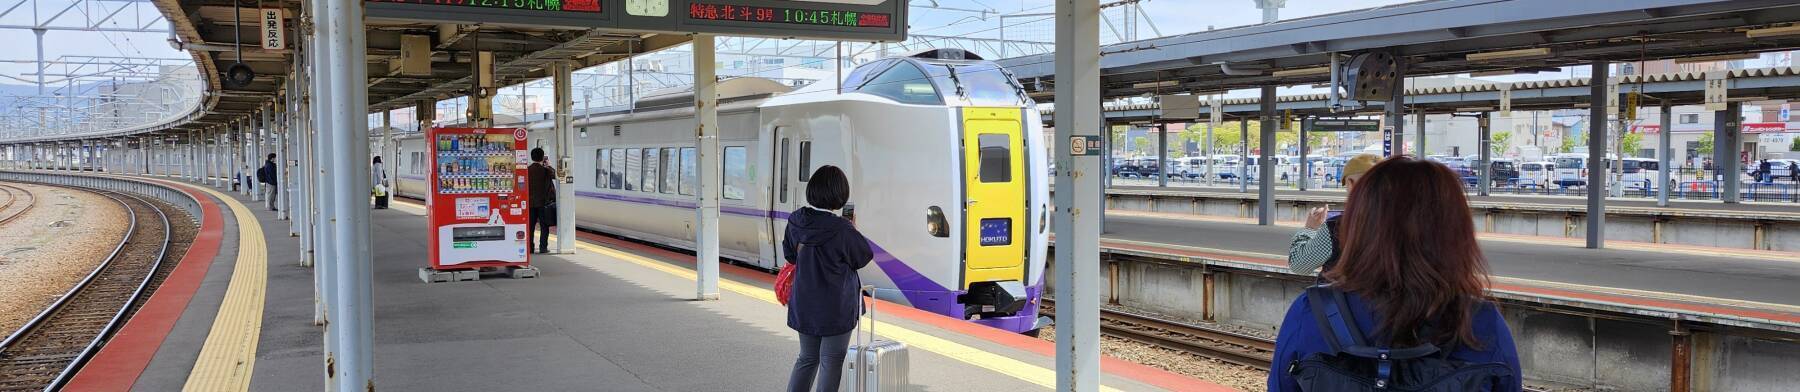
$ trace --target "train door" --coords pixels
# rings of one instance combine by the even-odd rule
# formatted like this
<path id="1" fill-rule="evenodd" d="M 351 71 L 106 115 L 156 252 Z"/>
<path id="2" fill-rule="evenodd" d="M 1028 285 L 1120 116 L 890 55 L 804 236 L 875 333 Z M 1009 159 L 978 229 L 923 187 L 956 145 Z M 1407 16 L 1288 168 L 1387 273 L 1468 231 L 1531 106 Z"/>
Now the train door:
<path id="1" fill-rule="evenodd" d="M 785 238 L 786 215 L 805 204 L 805 181 L 810 172 L 812 143 L 804 132 L 792 127 L 778 126 L 773 129 L 772 161 L 770 167 L 774 169 L 771 175 L 769 212 L 767 222 L 773 241 L 772 246 L 777 265 L 784 264 L 785 259 L 780 246 Z"/>
<path id="2" fill-rule="evenodd" d="M 963 108 L 962 125 L 964 204 L 964 277 L 961 288 L 968 289 L 975 283 L 984 282 L 1023 281 L 1027 241 L 1020 239 L 1018 227 L 1029 232 L 1030 223 L 1026 221 L 1026 184 L 1022 118 L 1019 108 Z"/>

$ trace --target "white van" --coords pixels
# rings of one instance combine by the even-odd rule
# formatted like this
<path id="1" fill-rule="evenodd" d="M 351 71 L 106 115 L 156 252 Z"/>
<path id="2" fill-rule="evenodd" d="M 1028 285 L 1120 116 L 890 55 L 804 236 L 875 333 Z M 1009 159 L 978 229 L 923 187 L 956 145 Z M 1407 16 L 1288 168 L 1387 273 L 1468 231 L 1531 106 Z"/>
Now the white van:
<path id="1" fill-rule="evenodd" d="M 1535 161 L 1531 162 L 1526 162 L 1519 165 L 1519 187 L 1533 187 L 1548 188 L 1552 183 L 1552 179 L 1556 177 L 1556 163 L 1548 161 Z"/>
<path id="2" fill-rule="evenodd" d="M 1626 189 L 1643 190 L 1648 191 L 1657 189 L 1656 181 L 1659 177 L 1660 165 L 1659 160 L 1648 158 L 1623 158 L 1624 167 L 1622 171 L 1621 184 Z"/>
<path id="3" fill-rule="evenodd" d="M 1587 154 L 1581 154 L 1567 153 L 1559 154 L 1554 158 L 1556 177 L 1552 184 L 1565 187 L 1586 187 L 1590 168 Z M 1609 155 L 1602 167 L 1611 167 L 1614 156 Z"/>

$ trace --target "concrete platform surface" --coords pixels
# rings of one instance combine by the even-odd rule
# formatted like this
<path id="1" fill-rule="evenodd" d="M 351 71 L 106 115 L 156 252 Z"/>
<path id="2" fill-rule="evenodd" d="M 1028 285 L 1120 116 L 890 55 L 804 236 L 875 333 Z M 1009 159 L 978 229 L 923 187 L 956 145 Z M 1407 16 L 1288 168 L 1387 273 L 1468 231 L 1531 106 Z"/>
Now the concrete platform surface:
<path id="1" fill-rule="evenodd" d="M 510 279 L 500 272 L 472 282 L 421 283 L 415 270 L 426 264 L 426 224 L 421 207 L 398 201 L 391 210 L 373 210 L 375 375 L 378 389 L 410 391 L 782 391 L 799 346 L 793 332 L 785 326 L 785 310 L 773 301 L 767 280 L 726 268 L 720 301 L 690 301 L 694 288 L 690 266 L 648 247 L 614 243 L 603 246 L 583 241 L 577 254 L 536 255 L 532 261 L 544 271 L 538 279 Z M 1005 391 L 1050 389 L 1054 384 L 1054 351 L 1048 342 L 960 322 L 884 302 L 878 330 L 881 336 L 911 345 L 911 382 L 915 391 Z M 312 269 L 300 266 L 297 242 L 286 234 L 287 223 L 245 198 L 232 200 L 252 207 L 269 243 L 267 296 L 249 391 L 317 391 L 324 385 L 320 327 L 313 325 Z M 232 255 L 223 251 L 186 313 L 131 389 L 147 391 L 181 390 L 218 308 Z M 1101 382 L 1108 391 L 1173 390 L 1227 390 L 1214 384 L 1107 357 Z"/>

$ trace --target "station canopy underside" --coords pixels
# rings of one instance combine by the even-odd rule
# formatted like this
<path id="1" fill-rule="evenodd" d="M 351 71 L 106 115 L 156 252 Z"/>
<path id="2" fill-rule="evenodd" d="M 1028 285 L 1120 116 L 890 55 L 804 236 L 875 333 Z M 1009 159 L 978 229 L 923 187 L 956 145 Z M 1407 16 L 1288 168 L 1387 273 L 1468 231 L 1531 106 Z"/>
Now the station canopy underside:
<path id="1" fill-rule="evenodd" d="M 1306 85 L 1329 82 L 1329 55 L 1387 51 L 1405 59 L 1407 76 L 1536 69 L 1583 65 L 1601 59 L 1621 62 L 1763 52 L 1800 48 L 1800 33 L 1750 38 L 1746 32 L 1800 22 L 1800 4 L 1789 0 L 1652 0 L 1625 2 L 1548 0 L 1439 0 L 1405 4 L 1110 45 L 1102 48 L 1102 92 L 1108 98 L 1181 93 L 1202 93 L 1276 85 Z M 1052 55 L 1046 54 L 1001 60 L 1039 101 L 1051 101 L 1054 83 Z M 1471 60 L 1469 54 L 1548 48 L 1547 54 Z"/>

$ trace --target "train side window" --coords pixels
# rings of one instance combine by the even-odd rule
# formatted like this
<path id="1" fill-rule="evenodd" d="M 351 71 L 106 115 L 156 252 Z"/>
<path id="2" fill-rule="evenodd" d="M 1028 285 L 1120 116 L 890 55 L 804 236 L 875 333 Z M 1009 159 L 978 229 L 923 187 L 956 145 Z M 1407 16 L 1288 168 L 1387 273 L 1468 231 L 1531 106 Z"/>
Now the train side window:
<path id="1" fill-rule="evenodd" d="M 980 134 L 978 138 L 979 148 L 979 180 L 984 183 L 1003 183 L 1011 181 L 1011 173 L 1010 138 L 1004 134 Z"/>
<path id="2" fill-rule="evenodd" d="M 778 181 L 779 192 L 779 203 L 788 203 L 788 192 L 789 186 L 788 182 L 789 154 L 789 138 L 782 138 L 780 147 L 779 168 L 778 172 L 780 177 Z"/>
<path id="3" fill-rule="evenodd" d="M 808 182 L 812 173 L 811 156 L 811 151 L 812 141 L 802 141 L 799 143 L 798 182 Z"/>
<path id="4" fill-rule="evenodd" d="M 659 176 L 660 172 L 658 148 L 646 148 L 642 150 L 643 152 L 643 180 L 639 188 L 642 192 L 656 193 L 658 189 Z"/>
<path id="5" fill-rule="evenodd" d="M 626 152 L 622 149 L 615 148 L 610 150 L 611 160 L 608 176 L 608 189 L 619 190 L 624 188 L 623 183 L 626 166 Z"/>
<path id="6" fill-rule="evenodd" d="M 661 189 L 661 193 L 670 194 L 676 193 L 680 185 L 679 177 L 680 173 L 676 165 L 679 161 L 679 157 L 676 154 L 677 148 L 662 148 L 661 165 L 663 171 Z"/>
<path id="7" fill-rule="evenodd" d="M 641 174 L 641 149 L 632 148 L 626 150 L 626 161 L 624 190 L 631 191 L 637 190 Z"/>
<path id="8" fill-rule="evenodd" d="M 679 194 L 684 195 L 694 195 L 697 183 L 697 149 L 690 147 L 680 149 L 680 189 Z"/>
<path id="9" fill-rule="evenodd" d="M 732 200 L 744 200 L 750 181 L 748 173 L 749 172 L 746 149 L 745 147 L 725 147 L 723 157 L 725 179 L 722 191 L 722 198 Z"/>
<path id="10" fill-rule="evenodd" d="M 411 174 L 418 175 L 423 175 L 423 168 L 424 160 L 423 158 L 424 152 L 411 152 L 409 162 L 410 167 L 409 170 Z"/>
<path id="11" fill-rule="evenodd" d="M 606 149 L 597 149 L 595 152 L 595 179 L 592 185 L 597 188 L 604 189 L 608 186 L 607 175 L 608 167 L 610 164 L 610 151 Z"/>

